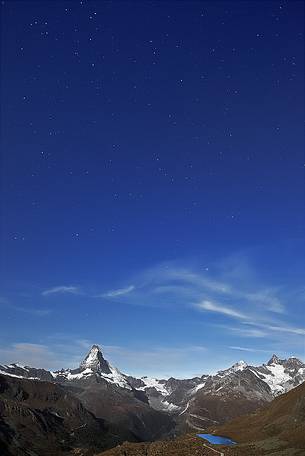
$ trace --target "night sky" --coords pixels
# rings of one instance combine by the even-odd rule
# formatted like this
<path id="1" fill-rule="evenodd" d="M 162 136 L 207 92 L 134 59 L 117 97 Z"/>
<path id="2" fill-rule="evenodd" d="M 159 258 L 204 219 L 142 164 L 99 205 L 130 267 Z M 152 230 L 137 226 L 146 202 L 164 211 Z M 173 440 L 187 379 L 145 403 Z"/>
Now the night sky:
<path id="1" fill-rule="evenodd" d="M 295 355 L 305 359 L 304 188 L 304 2 L 298 1 L 2 1 L 2 48 L 1 57 L 2 95 L 1 167 L 0 362 L 16 361 L 48 368 L 74 367 L 92 343 L 99 343 L 109 359 L 124 371 L 138 375 L 187 376 L 214 371 L 242 358 L 253 363 L 266 361 L 274 351 L 281 356 Z"/>

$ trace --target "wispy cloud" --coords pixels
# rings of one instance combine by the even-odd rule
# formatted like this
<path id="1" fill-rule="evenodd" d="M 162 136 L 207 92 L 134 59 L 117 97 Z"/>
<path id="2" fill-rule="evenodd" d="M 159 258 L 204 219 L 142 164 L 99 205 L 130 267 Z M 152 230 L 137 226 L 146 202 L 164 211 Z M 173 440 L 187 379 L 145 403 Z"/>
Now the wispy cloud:
<path id="1" fill-rule="evenodd" d="M 246 308 L 253 309 L 254 305 L 263 312 L 269 312 L 277 314 L 281 314 L 285 312 L 285 305 L 277 294 L 280 291 L 274 287 L 263 287 L 255 282 L 246 284 L 243 283 L 238 287 L 234 284 L 222 279 L 222 275 L 204 270 L 198 271 L 193 269 L 179 266 L 173 263 L 159 265 L 146 271 L 132 278 L 134 285 L 127 287 L 120 288 L 104 293 L 99 296 L 113 298 L 123 295 L 126 295 L 133 291 L 130 303 L 134 305 L 147 305 L 155 307 L 159 305 L 161 306 L 180 305 L 190 305 L 195 302 L 201 302 L 205 300 L 209 300 L 218 302 L 227 301 L 234 301 L 236 305 L 241 304 Z M 239 314 L 244 313 L 237 310 Z"/>
<path id="2" fill-rule="evenodd" d="M 187 308 L 211 314 L 211 318 L 204 320 L 203 324 L 213 324 L 216 328 L 217 317 L 223 325 L 221 339 L 225 337 L 237 337 L 241 339 L 258 338 L 264 338 L 275 343 L 285 344 L 288 334 L 295 335 L 295 345 L 300 346 L 305 332 L 302 328 L 288 322 L 294 320 L 294 316 L 289 314 L 292 291 L 283 282 L 267 284 L 258 278 L 257 270 L 252 269 L 246 255 L 236 256 L 233 260 L 227 261 L 214 262 L 210 268 L 188 263 L 187 267 L 179 262 L 169 262 L 158 265 L 129 278 L 133 286 L 132 293 L 129 293 L 129 288 L 120 288 L 106 293 L 109 300 L 119 296 L 121 290 L 125 293 L 124 304 L 170 309 Z M 235 325 L 230 324 L 230 320 L 235 320 Z M 228 319 L 228 324 L 224 325 L 224 319 Z"/>
<path id="3" fill-rule="evenodd" d="M 245 324 L 256 326 L 270 331 L 282 333 L 287 333 L 296 335 L 305 336 L 305 328 L 295 327 L 287 325 L 281 324 L 270 324 L 258 321 L 254 322 L 249 321 Z"/>
<path id="4" fill-rule="evenodd" d="M 283 304 L 278 297 L 273 294 L 277 291 L 272 289 L 267 289 L 262 291 L 253 293 L 242 293 L 237 291 L 235 292 L 236 296 L 239 296 L 246 299 L 251 302 L 256 303 L 261 303 L 265 305 L 266 309 L 271 312 L 278 313 L 285 313 L 285 308 Z"/>
<path id="5" fill-rule="evenodd" d="M 252 348 L 236 346 L 230 346 L 227 348 L 234 350 L 246 352 L 257 353 L 271 353 L 270 350 L 266 350 L 262 349 Z"/>
<path id="6" fill-rule="evenodd" d="M 227 283 L 222 280 L 217 280 L 207 276 L 207 274 L 195 272 L 184 268 L 177 268 L 169 267 L 163 271 L 163 278 L 167 278 L 167 280 L 174 280 L 180 283 L 180 287 L 183 283 L 185 289 L 185 284 L 193 286 L 194 290 L 198 289 L 198 292 L 212 292 L 222 296 L 245 300 L 259 305 L 265 306 L 266 310 L 277 313 L 283 313 L 285 309 L 284 305 L 276 295 L 277 289 L 272 288 L 272 287 L 260 289 L 253 292 L 237 288 L 231 284 Z"/>
<path id="7" fill-rule="evenodd" d="M 107 292 L 97 296 L 98 297 L 115 297 L 125 295 L 131 293 L 135 288 L 134 284 L 124 288 L 114 289 L 116 290 L 111 290 Z"/>
<path id="8" fill-rule="evenodd" d="M 234 318 L 241 319 L 243 320 L 248 318 L 247 316 L 240 312 L 230 307 L 226 307 L 217 303 L 205 300 L 195 305 L 195 307 L 199 308 L 201 310 L 218 313 Z"/>
<path id="9" fill-rule="evenodd" d="M 53 294 L 58 294 L 56 293 L 63 294 L 67 293 L 76 294 L 80 294 L 80 290 L 79 287 L 73 286 L 57 286 L 49 289 L 44 290 L 41 294 L 44 296 L 50 295 Z"/>
<path id="10" fill-rule="evenodd" d="M 217 324 L 219 325 L 214 325 L 214 326 L 224 330 L 225 331 L 241 337 L 252 338 L 263 338 L 268 336 L 269 334 L 268 332 L 259 328 L 239 327 L 232 326 L 228 325 L 223 325 Z"/>

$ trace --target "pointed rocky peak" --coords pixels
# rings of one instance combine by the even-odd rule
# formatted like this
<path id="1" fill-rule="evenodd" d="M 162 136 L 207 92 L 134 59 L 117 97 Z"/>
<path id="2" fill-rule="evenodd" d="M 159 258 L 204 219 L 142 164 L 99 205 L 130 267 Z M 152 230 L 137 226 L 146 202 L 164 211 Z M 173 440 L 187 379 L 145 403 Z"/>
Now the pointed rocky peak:
<path id="1" fill-rule="evenodd" d="M 232 366 L 235 371 L 243 370 L 249 365 L 243 360 L 241 360 L 239 361 Z"/>
<path id="2" fill-rule="evenodd" d="M 273 354 L 269 361 L 268 361 L 267 365 L 269 366 L 273 364 L 281 364 L 281 361 L 277 355 Z"/>
<path id="3" fill-rule="evenodd" d="M 104 358 L 99 346 L 94 344 L 84 359 L 80 364 L 80 368 L 81 370 L 90 369 L 94 372 L 98 372 L 107 374 L 111 374 L 111 372 L 109 364 Z"/>
<path id="4" fill-rule="evenodd" d="M 285 362 L 285 367 L 292 369 L 296 369 L 303 368 L 305 367 L 305 364 L 299 359 L 295 357 L 289 357 Z"/>

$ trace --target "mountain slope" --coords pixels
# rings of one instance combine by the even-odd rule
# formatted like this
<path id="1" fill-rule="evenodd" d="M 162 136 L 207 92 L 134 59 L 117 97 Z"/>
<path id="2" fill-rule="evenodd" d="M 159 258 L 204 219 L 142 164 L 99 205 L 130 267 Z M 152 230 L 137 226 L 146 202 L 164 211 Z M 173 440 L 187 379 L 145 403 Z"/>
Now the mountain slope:
<path id="1" fill-rule="evenodd" d="M 223 435 L 227 435 L 239 442 L 246 442 L 253 441 L 257 442 L 269 439 L 275 439 L 279 442 L 283 442 L 281 446 L 286 447 L 301 448 L 305 453 L 305 382 L 294 389 L 274 399 L 270 404 L 250 415 L 238 418 L 229 423 L 215 429 L 215 432 Z"/>
<path id="2" fill-rule="evenodd" d="M 214 456 L 217 454 L 213 449 L 205 447 L 202 440 L 194 435 L 184 435 L 173 440 L 167 441 L 161 441 L 149 443 L 143 443 L 133 444 L 128 442 L 100 454 L 97 456 Z"/>
<path id="3" fill-rule="evenodd" d="M 128 380 L 128 377 L 112 366 L 109 362 L 105 360 L 100 349 L 97 345 L 93 345 L 91 349 L 85 358 L 80 364 L 80 368 L 73 370 L 63 370 L 53 373 L 54 381 L 59 382 L 79 399 L 95 416 L 106 420 L 120 428 L 126 429 L 133 434 L 136 439 L 141 440 L 152 440 L 169 434 L 174 427 L 174 423 L 171 418 L 165 413 L 157 411 L 150 406 L 145 392 L 135 389 Z"/>
<path id="4" fill-rule="evenodd" d="M 16 456 L 51 456 L 68 454 L 72 449 L 81 448 L 84 454 L 91 454 L 99 450 L 110 447 L 125 438 L 132 439 L 132 435 L 126 433 L 120 438 L 115 436 L 117 430 L 111 427 L 103 420 L 96 419 L 81 403 L 78 399 L 71 395 L 63 387 L 47 382 L 21 379 L 0 375 L 0 452 L 1 456 L 11 455 Z"/>

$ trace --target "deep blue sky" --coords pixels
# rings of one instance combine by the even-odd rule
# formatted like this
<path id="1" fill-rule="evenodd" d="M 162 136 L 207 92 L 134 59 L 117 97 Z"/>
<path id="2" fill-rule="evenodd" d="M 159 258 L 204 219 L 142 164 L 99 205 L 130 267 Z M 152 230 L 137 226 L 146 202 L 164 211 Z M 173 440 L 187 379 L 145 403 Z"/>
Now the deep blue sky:
<path id="1" fill-rule="evenodd" d="M 273 350 L 283 356 L 294 354 L 304 358 L 305 320 L 303 309 L 305 296 L 304 277 L 304 4 L 300 1 L 159 1 L 105 1 L 3 1 L 2 6 L 2 49 L 1 220 L 0 361 L 18 361 L 53 368 L 76 364 L 91 343 L 100 343 L 108 357 L 122 370 L 137 374 L 186 376 L 215 370 L 243 357 L 251 363 L 265 361 Z"/>

